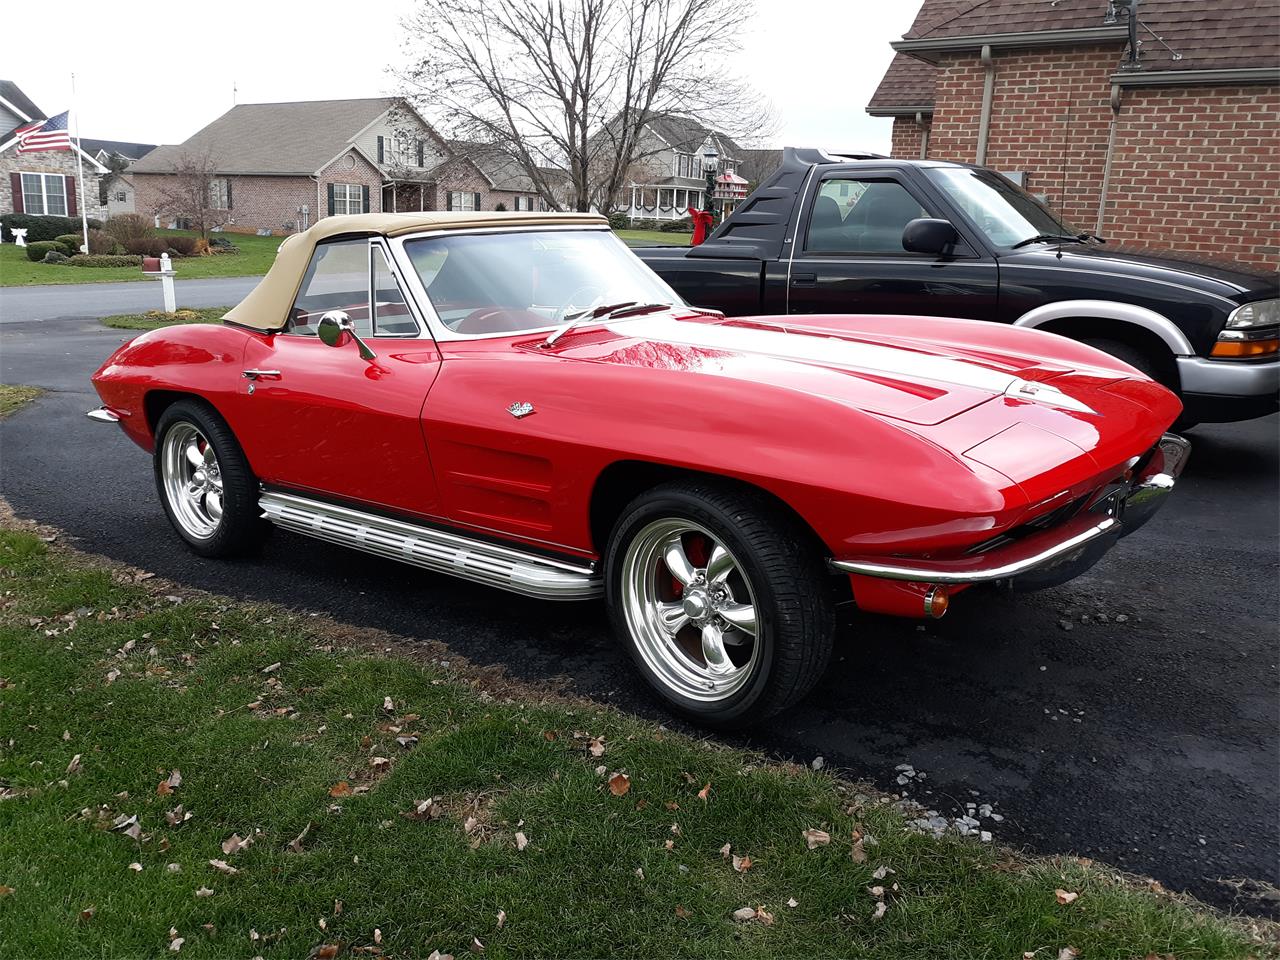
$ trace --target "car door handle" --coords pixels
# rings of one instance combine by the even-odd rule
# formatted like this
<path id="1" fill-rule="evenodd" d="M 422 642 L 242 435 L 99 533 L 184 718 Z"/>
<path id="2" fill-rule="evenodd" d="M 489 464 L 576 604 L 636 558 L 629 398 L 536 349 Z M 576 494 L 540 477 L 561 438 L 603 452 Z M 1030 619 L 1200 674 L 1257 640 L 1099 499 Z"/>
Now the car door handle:
<path id="1" fill-rule="evenodd" d="M 795 273 L 791 275 L 790 284 L 794 287 L 811 287 L 816 286 L 816 274 L 812 273 Z"/>
<path id="2" fill-rule="evenodd" d="M 249 369 L 242 372 L 243 377 L 252 381 L 267 379 L 278 380 L 282 378 L 281 371 L 277 370 L 261 369 Z"/>

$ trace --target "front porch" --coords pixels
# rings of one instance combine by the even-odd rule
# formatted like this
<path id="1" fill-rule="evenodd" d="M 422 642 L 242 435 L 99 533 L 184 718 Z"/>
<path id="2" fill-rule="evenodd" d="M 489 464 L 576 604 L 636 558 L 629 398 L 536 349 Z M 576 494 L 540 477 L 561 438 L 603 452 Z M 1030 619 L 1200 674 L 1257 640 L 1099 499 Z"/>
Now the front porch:
<path id="1" fill-rule="evenodd" d="M 692 188 L 655 185 L 641 185 L 635 184 L 630 187 L 630 204 L 627 211 L 630 222 L 644 219 L 663 220 L 678 220 L 687 217 L 689 209 L 703 209 L 704 191 Z"/>

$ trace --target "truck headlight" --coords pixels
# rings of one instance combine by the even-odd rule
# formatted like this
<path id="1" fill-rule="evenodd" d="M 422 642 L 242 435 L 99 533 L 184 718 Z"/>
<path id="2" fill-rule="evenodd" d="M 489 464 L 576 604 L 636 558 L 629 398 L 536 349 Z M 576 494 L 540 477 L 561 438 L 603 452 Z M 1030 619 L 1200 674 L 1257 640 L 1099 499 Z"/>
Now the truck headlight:
<path id="1" fill-rule="evenodd" d="M 1270 299 L 1248 303 L 1237 308 L 1229 315 L 1226 324 L 1226 329 L 1250 329 L 1280 324 L 1280 299 Z"/>
<path id="2" fill-rule="evenodd" d="M 1252 302 L 1236 308 L 1230 315 L 1211 352 L 1211 357 L 1225 359 L 1249 359 L 1274 356 L 1280 352 L 1280 298 Z"/>

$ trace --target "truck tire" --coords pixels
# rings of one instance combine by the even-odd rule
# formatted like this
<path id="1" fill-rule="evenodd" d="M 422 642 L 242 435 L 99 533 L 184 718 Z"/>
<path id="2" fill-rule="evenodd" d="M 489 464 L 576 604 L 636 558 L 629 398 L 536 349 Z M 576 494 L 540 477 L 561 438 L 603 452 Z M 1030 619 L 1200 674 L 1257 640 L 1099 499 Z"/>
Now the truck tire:
<path id="1" fill-rule="evenodd" d="M 1107 338 L 1091 338 L 1083 340 L 1086 344 L 1121 360 L 1177 394 L 1179 390 L 1174 376 L 1153 357 L 1146 352 L 1126 342 Z M 1184 413 L 1175 421 L 1171 429 L 1182 430 L 1195 426 L 1198 421 L 1187 418 Z"/>
<path id="2" fill-rule="evenodd" d="M 728 729 L 758 722 L 798 702 L 820 679 L 830 661 L 836 622 L 833 590 L 814 537 L 765 495 L 744 487 L 699 480 L 665 483 L 635 498 L 616 522 L 606 552 L 606 587 L 610 618 L 644 679 L 669 708 L 705 726 Z"/>
<path id="3" fill-rule="evenodd" d="M 270 529 L 258 506 L 258 483 L 233 432 L 217 412 L 205 402 L 181 399 L 164 410 L 157 423 L 153 462 L 156 486 L 164 510 L 176 532 L 194 552 L 204 557 L 225 558 L 253 553 L 262 543 Z"/>

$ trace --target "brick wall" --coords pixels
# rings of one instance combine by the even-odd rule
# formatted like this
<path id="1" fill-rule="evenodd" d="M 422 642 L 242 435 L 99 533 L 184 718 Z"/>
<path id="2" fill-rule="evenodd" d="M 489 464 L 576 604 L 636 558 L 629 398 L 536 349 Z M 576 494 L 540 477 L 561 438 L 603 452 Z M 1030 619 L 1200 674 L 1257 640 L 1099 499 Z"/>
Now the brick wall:
<path id="1" fill-rule="evenodd" d="M 232 222 L 224 226 L 228 232 L 253 232 L 259 229 L 269 229 L 278 235 L 297 229 L 298 208 L 305 204 L 311 207 L 311 223 L 315 222 L 316 186 L 309 177 L 254 176 L 228 176 L 232 190 Z M 132 172 L 131 177 L 134 184 L 134 204 L 136 212 L 147 217 L 174 212 L 164 210 L 163 193 L 170 175 Z"/>
<path id="2" fill-rule="evenodd" d="M 382 186 L 383 180 L 381 172 L 356 150 L 349 150 L 321 170 L 313 187 L 314 195 L 310 202 L 312 211 L 311 224 L 328 215 L 328 184 L 333 183 L 355 184 L 369 187 L 369 212 L 383 212 Z"/>
<path id="3" fill-rule="evenodd" d="M 1047 196 L 1050 204 L 1070 222 L 1084 229 L 1092 229 L 1098 208 L 1110 122 L 1110 80 L 1119 57 L 1119 47 L 1108 45 L 1002 53 L 996 56 L 996 81 L 985 165 L 1002 172 L 1027 171 L 1026 187 L 1035 194 Z"/>
<path id="4" fill-rule="evenodd" d="M 1272 87 L 1143 88 L 1125 92 L 1121 105 L 1103 234 L 1110 241 L 1169 247 L 1210 256 L 1227 256 L 1274 269 L 1280 262 L 1280 88 Z"/>
<path id="5" fill-rule="evenodd" d="M 1243 87 L 1171 87 L 1131 88 L 1123 93 L 1116 122 L 1116 143 L 1101 233 L 1111 241 L 1167 247 L 1274 267 L 1280 264 L 1280 92 L 1272 85 Z M 1042 195 L 1073 224 L 1090 231 L 1097 225 L 1108 139 L 1113 118 L 1110 81 L 1122 54 L 1115 43 L 1055 49 L 996 51 L 994 93 L 985 165 L 1005 173 L 1024 172 L 1029 191 Z M 974 53 L 948 55 L 939 64 L 928 158 L 975 162 L 985 72 Z M 912 118 L 894 118 L 892 153 L 894 157 L 915 158 L 920 156 L 920 131 Z"/>
<path id="6" fill-rule="evenodd" d="M 437 210 L 448 210 L 447 195 L 450 191 L 480 193 L 480 210 L 491 210 L 495 201 L 491 196 L 488 182 L 471 161 L 461 158 L 445 164 L 432 173 L 437 177 Z"/>
<path id="7" fill-rule="evenodd" d="M 18 155 L 15 148 L 11 148 L 0 157 L 0 212 L 14 212 L 10 172 L 53 173 L 76 178 L 77 217 L 84 208 L 89 218 L 106 219 L 108 214 L 107 207 L 100 202 L 99 176 L 89 161 L 84 161 L 84 183 L 88 198 L 87 207 L 83 206 L 86 199 L 79 189 L 79 181 L 77 175 L 77 155 L 72 151 L 44 151 Z"/>
<path id="8" fill-rule="evenodd" d="M 894 118 L 892 132 L 891 156 L 904 158 L 917 159 L 921 157 L 921 149 L 924 131 L 929 130 L 930 118 L 927 114 L 924 118 L 924 125 L 917 124 L 914 117 L 899 116 Z"/>

